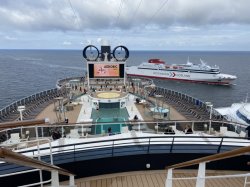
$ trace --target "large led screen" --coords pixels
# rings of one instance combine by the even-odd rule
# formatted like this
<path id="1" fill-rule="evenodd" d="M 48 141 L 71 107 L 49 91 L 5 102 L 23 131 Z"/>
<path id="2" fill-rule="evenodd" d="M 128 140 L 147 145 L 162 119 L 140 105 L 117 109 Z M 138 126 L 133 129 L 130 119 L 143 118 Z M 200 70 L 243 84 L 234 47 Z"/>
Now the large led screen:
<path id="1" fill-rule="evenodd" d="M 119 65 L 120 64 L 94 64 L 94 77 L 118 77 L 120 76 Z"/>

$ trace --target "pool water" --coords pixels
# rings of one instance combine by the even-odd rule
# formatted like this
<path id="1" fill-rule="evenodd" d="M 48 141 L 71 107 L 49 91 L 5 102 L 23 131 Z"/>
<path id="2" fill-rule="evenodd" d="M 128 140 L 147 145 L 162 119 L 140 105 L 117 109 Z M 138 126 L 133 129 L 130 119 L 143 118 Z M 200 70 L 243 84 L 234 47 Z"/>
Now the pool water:
<path id="1" fill-rule="evenodd" d="M 96 134 L 108 133 L 108 129 L 111 128 L 111 132 L 114 133 L 121 133 L 121 128 L 126 126 L 123 122 L 126 120 L 123 118 L 99 118 L 95 121 L 98 122 L 105 122 L 104 124 L 99 124 L 92 127 L 95 129 L 92 129 L 95 133 Z M 114 123 L 116 124 L 105 124 L 105 123 L 109 123 L 108 122 Z M 117 123 L 115 123 L 116 121 Z"/>
<path id="2" fill-rule="evenodd" d="M 125 118 L 123 119 L 127 120 L 129 116 L 126 108 L 121 108 L 123 109 L 117 108 L 108 108 L 110 109 L 104 108 L 99 108 L 99 110 L 93 109 L 92 110 L 91 115 L 91 119 L 93 119 L 93 121 L 97 121 L 99 119 L 104 120 L 104 121 L 100 121 L 103 122 L 112 122 L 115 121 L 111 119 L 118 119 Z M 105 121 L 105 120 L 105 118 L 112 118 L 109 120 Z"/>

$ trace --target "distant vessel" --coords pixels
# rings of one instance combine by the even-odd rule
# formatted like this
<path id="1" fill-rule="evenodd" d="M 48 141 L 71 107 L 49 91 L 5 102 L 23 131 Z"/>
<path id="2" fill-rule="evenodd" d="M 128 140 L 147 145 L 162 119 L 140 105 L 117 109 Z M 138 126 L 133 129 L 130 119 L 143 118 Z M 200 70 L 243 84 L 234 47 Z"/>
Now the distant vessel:
<path id="1" fill-rule="evenodd" d="M 237 77 L 233 75 L 226 74 L 222 74 L 218 66 L 211 66 L 207 65 L 204 61 L 200 60 L 202 62 L 199 64 L 194 64 L 188 60 L 186 64 L 176 64 L 168 65 L 163 61 L 159 59 L 151 59 L 147 62 L 144 62 L 137 66 L 126 67 L 126 71 L 127 75 L 144 77 L 166 79 L 180 81 L 186 81 L 191 82 L 211 84 L 220 85 L 229 85 L 233 83 L 231 82 L 237 78 Z"/>
<path id="2" fill-rule="evenodd" d="M 248 102 L 243 102 L 241 103 L 234 103 L 229 107 L 223 107 L 215 109 L 218 112 L 223 116 L 229 121 L 235 122 L 243 124 L 250 125 L 250 103 Z"/>

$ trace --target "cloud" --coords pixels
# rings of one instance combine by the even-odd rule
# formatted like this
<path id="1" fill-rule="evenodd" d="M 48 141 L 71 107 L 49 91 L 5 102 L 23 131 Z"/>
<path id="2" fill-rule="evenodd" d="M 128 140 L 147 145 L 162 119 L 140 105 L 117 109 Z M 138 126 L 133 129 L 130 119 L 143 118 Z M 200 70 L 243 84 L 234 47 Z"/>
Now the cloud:
<path id="1" fill-rule="evenodd" d="M 66 46 L 72 45 L 72 42 L 68 41 L 64 41 L 62 44 Z"/>
<path id="2" fill-rule="evenodd" d="M 128 30 L 137 27 L 143 28 L 146 25 L 154 25 L 158 28 L 164 28 L 177 25 L 185 27 L 188 26 L 213 25 L 224 24 L 250 24 L 250 13 L 249 9 L 250 5 L 250 1 L 244 0 L 201 0 L 169 0 L 159 13 L 156 12 L 164 1 L 160 0 L 149 1 L 143 0 L 140 7 L 137 10 L 136 8 L 140 0 L 123 0 L 122 8 L 118 20 L 118 12 L 120 4 L 120 1 L 116 0 L 84 0 L 86 1 L 78 0 L 71 1 L 73 11 L 68 1 L 54 0 L 55 1 L 47 0 L 40 1 L 26 0 L 21 1 L 17 0 L 2 0 L 0 7 L 0 29 L 11 28 L 21 30 L 27 30 L 50 31 L 58 30 L 63 32 L 72 31 L 82 31 L 98 29 L 112 29 L 116 28 Z"/>
<path id="3" fill-rule="evenodd" d="M 17 38 L 15 37 L 7 36 L 3 37 L 7 40 L 17 40 Z"/>
<path id="4" fill-rule="evenodd" d="M 99 46 L 101 38 L 110 40 L 111 45 L 122 44 L 132 49 L 198 49 L 230 49 L 243 50 L 250 49 L 249 36 L 250 38 L 250 12 L 248 9 L 250 6 L 250 1 L 244 0 L 170 0 L 162 7 L 163 3 L 167 0 L 156 0 L 152 1 L 146 0 L 44 0 L 40 1 L 28 0 L 1 0 L 0 7 L 0 48 L 63 48 L 67 49 L 71 48 L 78 49 L 85 45 L 93 44 Z M 73 10 L 68 2 L 70 1 L 73 8 Z M 119 8 L 122 1 L 122 9 Z"/>
<path id="5" fill-rule="evenodd" d="M 196 27 L 181 26 L 173 26 L 169 27 L 169 30 L 175 32 L 180 32 L 195 31 L 199 31 L 200 29 Z"/>

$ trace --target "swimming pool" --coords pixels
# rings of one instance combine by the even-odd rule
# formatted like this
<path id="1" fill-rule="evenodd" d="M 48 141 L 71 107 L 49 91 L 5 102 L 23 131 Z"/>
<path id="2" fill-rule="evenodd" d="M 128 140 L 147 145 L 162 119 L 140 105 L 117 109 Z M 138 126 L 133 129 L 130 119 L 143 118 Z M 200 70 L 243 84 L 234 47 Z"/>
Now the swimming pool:
<path id="1" fill-rule="evenodd" d="M 108 132 L 108 128 L 111 128 L 111 132 L 114 133 L 119 133 L 121 132 L 121 128 L 125 126 L 127 126 L 123 123 L 125 120 L 126 119 L 119 117 L 117 118 L 99 118 L 95 121 L 98 122 L 106 122 L 103 124 L 99 124 L 94 126 L 92 130 L 94 130 L 95 134 L 109 133 Z M 114 124 L 104 124 L 109 122 L 112 123 L 116 123 Z"/>

